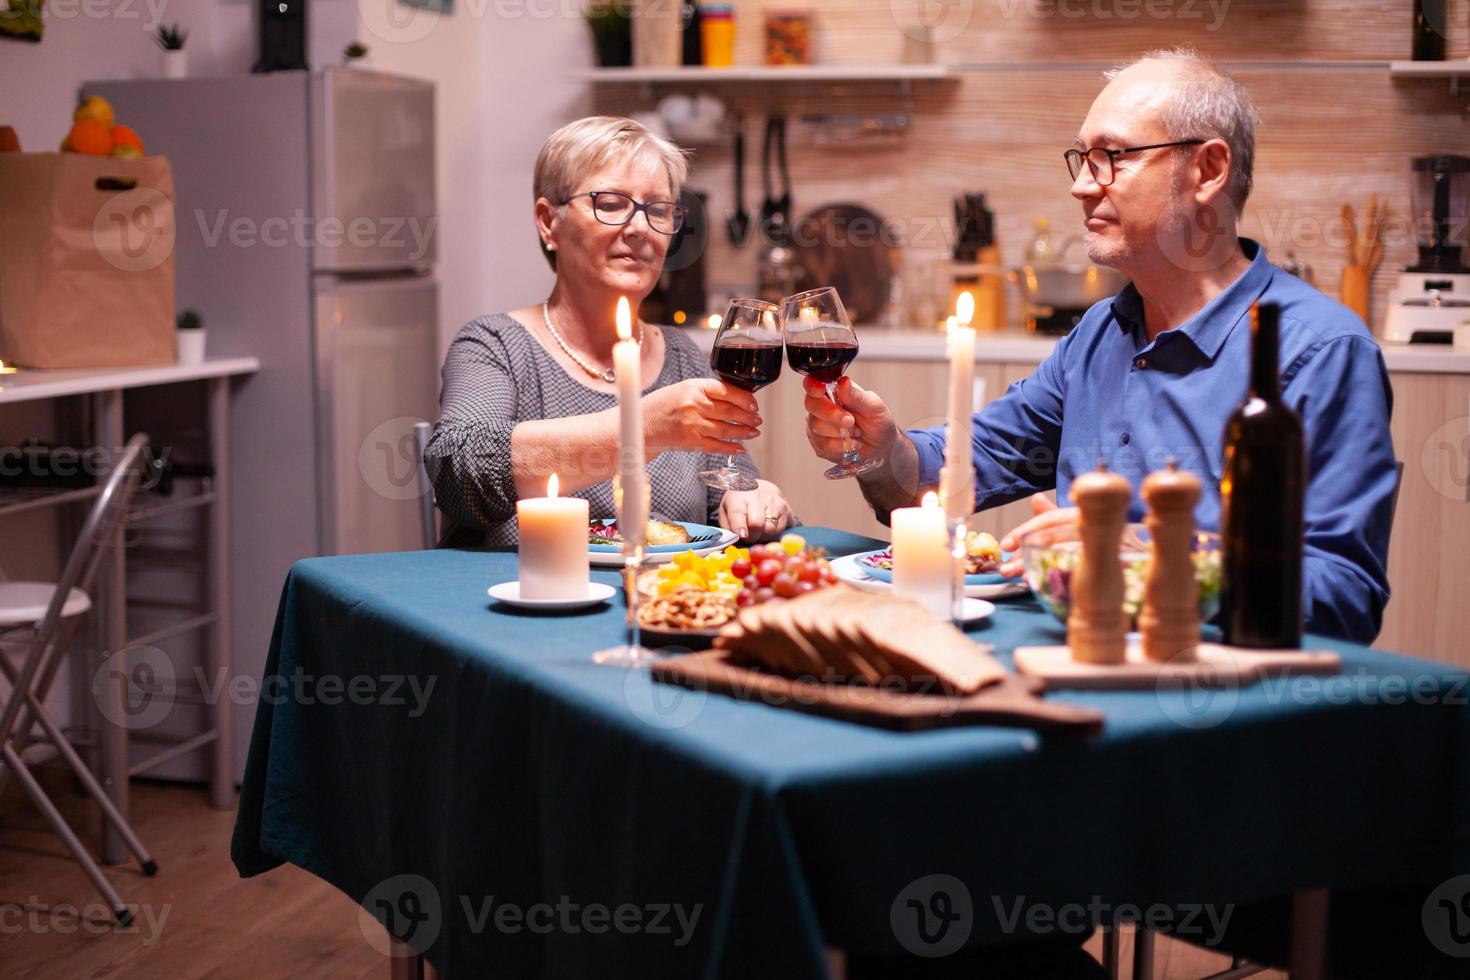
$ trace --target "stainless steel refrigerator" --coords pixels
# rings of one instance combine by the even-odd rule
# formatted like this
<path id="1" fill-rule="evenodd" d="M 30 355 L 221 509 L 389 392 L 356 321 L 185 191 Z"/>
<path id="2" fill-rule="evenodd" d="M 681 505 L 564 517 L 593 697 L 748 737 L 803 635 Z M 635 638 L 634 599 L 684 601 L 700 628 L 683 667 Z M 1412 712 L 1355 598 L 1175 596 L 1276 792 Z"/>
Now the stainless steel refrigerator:
<path id="1" fill-rule="evenodd" d="M 294 560 L 315 555 L 419 548 L 421 535 L 413 488 L 412 423 L 436 418 L 438 376 L 434 87 L 428 82 L 354 68 L 232 77 L 87 83 L 83 94 L 104 96 L 153 153 L 169 157 L 175 182 L 177 306 L 204 314 L 209 356 L 254 355 L 263 368 L 236 391 L 232 430 L 234 674 L 260 679 L 283 581 Z M 243 759 L 253 711 L 237 710 L 239 755 Z"/>

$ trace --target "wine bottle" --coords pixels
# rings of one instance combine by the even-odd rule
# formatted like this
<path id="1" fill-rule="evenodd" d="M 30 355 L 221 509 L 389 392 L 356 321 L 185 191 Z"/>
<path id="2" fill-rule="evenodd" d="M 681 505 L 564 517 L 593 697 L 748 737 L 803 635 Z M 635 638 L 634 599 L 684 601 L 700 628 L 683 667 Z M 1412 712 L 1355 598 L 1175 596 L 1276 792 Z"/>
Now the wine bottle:
<path id="1" fill-rule="evenodd" d="M 1302 582 L 1305 468 L 1303 426 L 1297 414 L 1281 400 L 1278 366 L 1280 310 L 1275 304 L 1258 303 L 1252 308 L 1252 352 L 1250 385 L 1246 398 L 1227 422 L 1221 490 L 1223 559 L 1221 597 L 1222 625 L 1228 645 L 1270 649 L 1298 649 L 1302 632 Z"/>

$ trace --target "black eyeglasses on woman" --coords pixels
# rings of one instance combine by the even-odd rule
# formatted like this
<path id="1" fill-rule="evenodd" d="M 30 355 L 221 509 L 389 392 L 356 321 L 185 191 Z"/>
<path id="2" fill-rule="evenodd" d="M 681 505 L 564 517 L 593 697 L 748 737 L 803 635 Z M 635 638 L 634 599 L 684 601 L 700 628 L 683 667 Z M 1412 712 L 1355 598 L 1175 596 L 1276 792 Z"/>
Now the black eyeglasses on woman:
<path id="1" fill-rule="evenodd" d="M 624 193 L 609 191 L 592 191 L 573 195 L 559 202 L 562 206 L 579 197 L 590 197 L 593 214 L 600 223 L 612 226 L 626 225 L 640 211 L 644 213 L 651 230 L 667 235 L 675 234 L 681 229 L 689 209 L 672 201 L 653 201 L 642 204 Z"/>

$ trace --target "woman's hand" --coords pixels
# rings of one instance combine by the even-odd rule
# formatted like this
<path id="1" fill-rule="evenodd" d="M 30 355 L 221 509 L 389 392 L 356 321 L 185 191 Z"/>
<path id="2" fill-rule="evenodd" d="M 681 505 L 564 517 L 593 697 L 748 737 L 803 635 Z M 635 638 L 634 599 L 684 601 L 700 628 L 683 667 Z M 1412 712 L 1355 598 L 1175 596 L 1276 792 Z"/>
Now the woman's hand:
<path id="1" fill-rule="evenodd" d="M 721 454 L 744 453 L 744 448 L 736 441 L 757 438 L 761 421 L 754 395 L 717 380 L 708 378 L 693 378 L 654 391 L 642 398 L 646 447 L 650 457 L 671 450 Z"/>
<path id="2" fill-rule="evenodd" d="M 887 406 L 878 395 L 860 387 L 844 376 L 836 387 L 836 404 L 827 398 L 824 385 L 809 378 L 803 379 L 808 440 L 818 457 L 836 462 L 842 459 L 844 448 L 842 436 L 844 429 L 861 456 L 887 458 L 898 436 L 898 429 Z"/>
<path id="3" fill-rule="evenodd" d="M 725 494 L 720 504 L 718 520 L 721 526 L 734 532 L 742 538 L 752 543 L 776 538 L 795 522 L 790 507 L 777 485 L 765 480 L 758 480 L 758 489 L 750 491 L 730 491 Z"/>

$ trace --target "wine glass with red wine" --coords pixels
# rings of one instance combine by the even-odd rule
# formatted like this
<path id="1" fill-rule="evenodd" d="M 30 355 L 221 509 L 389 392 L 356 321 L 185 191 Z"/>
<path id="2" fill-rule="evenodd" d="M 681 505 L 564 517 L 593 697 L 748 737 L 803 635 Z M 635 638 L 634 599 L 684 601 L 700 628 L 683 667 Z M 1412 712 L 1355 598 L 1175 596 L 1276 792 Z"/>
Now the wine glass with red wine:
<path id="1" fill-rule="evenodd" d="M 719 329 L 711 354 L 711 367 L 716 376 L 731 385 L 753 393 L 778 379 L 781 369 L 783 342 L 779 308 L 774 304 L 752 299 L 735 299 L 730 302 Z M 705 485 L 726 490 L 745 491 L 757 489 L 759 483 L 738 469 L 731 453 L 722 468 L 700 472 L 700 478 Z"/>
<path id="2" fill-rule="evenodd" d="M 785 332 L 787 360 L 792 369 L 825 384 L 827 397 L 836 404 L 836 385 L 858 353 L 858 340 L 837 290 L 832 287 L 821 287 L 786 297 L 782 304 L 782 325 Z M 843 460 L 824 472 L 828 480 L 854 477 L 884 465 L 880 458 L 860 458 L 847 430 L 842 430 Z"/>

